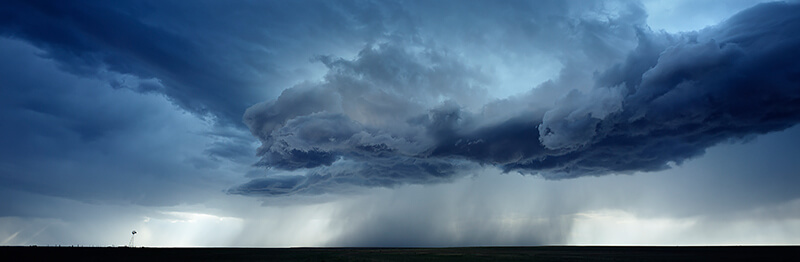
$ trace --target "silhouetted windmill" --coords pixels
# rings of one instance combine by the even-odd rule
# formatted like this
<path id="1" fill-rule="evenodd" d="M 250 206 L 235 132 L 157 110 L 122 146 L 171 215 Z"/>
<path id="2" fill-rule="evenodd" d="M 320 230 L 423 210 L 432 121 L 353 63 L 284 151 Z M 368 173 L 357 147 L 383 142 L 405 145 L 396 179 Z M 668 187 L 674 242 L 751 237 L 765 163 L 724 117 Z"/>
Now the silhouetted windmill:
<path id="1" fill-rule="evenodd" d="M 132 233 L 132 237 L 131 238 L 128 246 L 130 247 L 134 247 L 134 240 L 135 234 L 136 234 L 138 233 L 134 230 L 130 233 Z"/>

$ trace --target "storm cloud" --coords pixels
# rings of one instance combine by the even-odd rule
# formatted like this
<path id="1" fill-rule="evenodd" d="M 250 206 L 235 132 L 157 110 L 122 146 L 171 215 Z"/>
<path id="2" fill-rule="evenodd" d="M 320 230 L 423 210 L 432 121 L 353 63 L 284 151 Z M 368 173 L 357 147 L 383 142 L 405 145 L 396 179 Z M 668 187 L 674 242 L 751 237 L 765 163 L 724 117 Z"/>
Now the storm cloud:
<path id="1" fill-rule="evenodd" d="M 765 0 L 696 1 L 692 0 L 381 1 L 166 1 L 162 0 L 72 1 L 6 0 L 0 8 L 0 199 L 0 245 L 114 246 L 129 243 L 131 230 L 137 230 L 137 246 L 246 246 L 250 247 L 343 246 L 643 245 L 800 244 L 800 201 L 798 100 L 798 2 L 754 5 Z"/>
<path id="2" fill-rule="evenodd" d="M 330 4 L 323 1 L 281 2 L 263 2 L 244 8 L 239 5 L 209 2 L 199 6 L 159 1 L 120 1 L 112 2 L 81 1 L 73 2 L 33 1 L 6 1 L 0 11 L 0 32 L 3 36 L 25 40 L 46 52 L 45 56 L 58 62 L 63 70 L 83 76 L 97 77 L 106 71 L 132 75 L 149 81 L 144 83 L 107 79 L 113 86 L 145 93 L 152 92 L 164 94 L 183 109 L 227 125 L 241 125 L 240 120 L 246 108 L 275 95 L 276 90 L 258 88 L 263 85 L 291 85 L 299 77 L 308 77 L 313 74 L 304 67 L 312 53 L 307 50 L 336 50 L 343 45 L 348 46 L 363 41 L 370 31 L 382 26 L 379 15 L 361 15 L 369 11 L 369 5 L 357 8 L 344 8 L 350 3 Z M 328 39 L 326 43 L 308 40 L 311 35 Z M 285 8 L 298 11 L 290 14 L 279 11 Z M 289 53 L 293 57 L 299 57 L 300 64 L 288 57 Z M 324 23 L 328 19 L 342 23 Z"/>
<path id="3" fill-rule="evenodd" d="M 719 24 L 698 31 L 673 34 L 652 31 L 644 24 L 642 10 L 636 6 L 624 7 L 618 20 L 586 20 L 576 24 L 581 28 L 568 32 L 581 41 L 608 42 L 615 37 L 632 41 L 631 50 L 617 54 L 601 50 L 570 50 L 584 56 L 564 55 L 559 57 L 564 65 L 558 78 L 545 82 L 522 94 L 503 99 L 490 99 L 485 95 L 493 83 L 484 68 L 467 63 L 444 47 L 400 35 L 385 41 L 367 44 L 353 59 L 323 56 L 317 58 L 328 70 L 323 79 L 307 81 L 285 90 L 277 99 L 257 104 L 246 111 L 244 119 L 252 134 L 261 141 L 259 165 L 274 170 L 299 171 L 306 175 L 267 176 L 230 190 L 232 194 L 273 195 L 336 193 L 346 188 L 438 183 L 468 174 L 471 166 L 491 164 L 507 172 L 517 172 L 555 179 L 663 170 L 704 153 L 705 149 L 724 141 L 738 140 L 791 127 L 800 120 L 800 26 L 800 5 L 785 3 L 761 4 L 737 14 Z"/>

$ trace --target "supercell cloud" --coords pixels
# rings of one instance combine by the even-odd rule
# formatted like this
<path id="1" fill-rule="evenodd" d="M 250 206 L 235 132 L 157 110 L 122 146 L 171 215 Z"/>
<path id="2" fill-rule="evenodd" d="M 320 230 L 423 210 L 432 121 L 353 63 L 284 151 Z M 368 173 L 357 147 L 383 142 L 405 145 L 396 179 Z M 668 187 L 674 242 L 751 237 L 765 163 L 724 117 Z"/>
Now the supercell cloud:
<path id="1" fill-rule="evenodd" d="M 764 0 L 707 1 L 685 0 L 384 1 L 370 0 L 342 1 L 178 1 L 148 0 L 84 1 L 3 0 L 0 9 L 0 187 L 0 203 L 0 245 L 116 245 L 129 243 L 131 229 L 137 230 L 137 243 L 149 246 L 433 246 L 633 244 L 800 244 L 799 145 L 800 141 L 800 5 L 794 1 L 754 5 Z"/>
<path id="2" fill-rule="evenodd" d="M 481 166 L 557 179 L 663 170 L 704 153 L 706 149 L 723 141 L 737 140 L 789 128 L 800 120 L 800 68 L 800 9 L 796 3 L 772 3 L 757 5 L 700 31 L 670 33 L 650 29 L 643 5 L 634 2 L 564 1 L 511 1 L 500 4 L 489 1 L 319 2 L 260 2 L 247 7 L 212 2 L 193 8 L 179 4 L 141 1 L 94 2 L 9 1 L 0 8 L 0 32 L 5 38 L 20 39 L 42 51 L 41 57 L 53 60 L 63 71 L 140 94 L 160 94 L 181 109 L 212 123 L 216 141 L 205 147 L 206 156 L 190 160 L 199 168 L 214 168 L 222 158 L 241 164 L 252 164 L 252 145 L 245 128 L 260 142 L 256 166 L 270 171 L 249 176 L 252 180 L 227 191 L 234 194 L 270 196 L 350 192 L 359 188 L 447 182 L 471 174 Z M 89 138 L 113 129 L 84 119 L 79 132 Z"/>
<path id="3" fill-rule="evenodd" d="M 800 4 L 771 3 L 754 6 L 716 25 L 697 31 L 673 34 L 650 30 L 643 22 L 644 13 L 638 6 L 623 6 L 615 18 L 554 21 L 567 27 L 560 36 L 577 42 L 566 45 L 574 49 L 555 54 L 563 66 L 559 77 L 507 98 L 495 99 L 488 95 L 494 84 L 489 69 L 464 60 L 463 55 L 426 38 L 425 32 L 403 33 L 402 29 L 366 45 L 352 58 L 317 56 L 314 60 L 325 65 L 327 72 L 322 79 L 310 79 L 283 91 L 277 98 L 250 107 L 244 115 L 244 122 L 261 143 L 258 165 L 278 172 L 234 188 L 229 193 L 268 196 L 346 192 L 361 187 L 392 187 L 397 185 L 440 183 L 468 174 L 479 165 L 497 166 L 503 170 L 557 179 L 662 170 L 704 153 L 706 149 L 718 143 L 786 129 L 800 120 Z M 584 48 L 589 41 L 596 50 Z"/>

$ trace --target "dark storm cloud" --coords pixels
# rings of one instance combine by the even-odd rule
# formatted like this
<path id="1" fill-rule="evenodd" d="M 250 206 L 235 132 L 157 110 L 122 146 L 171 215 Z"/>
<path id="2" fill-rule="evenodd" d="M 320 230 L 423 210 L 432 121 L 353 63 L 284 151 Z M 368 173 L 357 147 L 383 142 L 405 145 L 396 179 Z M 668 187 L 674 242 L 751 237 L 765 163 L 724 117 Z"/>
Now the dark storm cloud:
<path id="1" fill-rule="evenodd" d="M 204 171 L 188 168 L 180 162 L 186 157 L 197 155 L 202 150 L 204 141 L 201 136 L 187 135 L 187 131 L 203 122 L 184 116 L 160 96 L 137 94 L 129 90 L 117 90 L 110 88 L 102 81 L 77 76 L 59 71 L 53 61 L 37 56 L 43 51 L 17 40 L 0 39 L 0 53 L 4 59 L 0 64 L 0 78 L 4 79 L 0 95 L 0 131 L 0 187 L 89 202 L 116 203 L 136 203 L 146 205 L 166 205 L 195 201 L 202 183 L 197 175 Z M 27 197 L 21 197 L 16 201 L 26 201 Z"/>
<path id="2" fill-rule="evenodd" d="M 3 1 L 0 11 L 0 34 L 3 38 L 24 41 L 38 48 L 39 55 L 58 64 L 60 70 L 88 79 L 97 79 L 116 89 L 128 89 L 145 94 L 162 94 L 179 107 L 216 125 L 213 134 L 202 134 L 214 140 L 204 150 L 207 157 L 189 159 L 196 167 L 217 168 L 221 161 L 231 161 L 245 165 L 253 164 L 253 137 L 247 135 L 241 120 L 246 109 L 254 104 L 277 95 L 282 88 L 318 74 L 308 61 L 317 54 L 355 51 L 366 41 L 385 30 L 383 14 L 375 11 L 376 4 L 336 3 L 325 1 L 268 1 L 253 3 L 238 2 L 128 1 L 101 2 L 95 1 Z M 138 125 L 111 110 L 91 111 L 77 111 L 61 106 L 82 102 L 81 98 L 63 96 L 55 98 L 58 102 L 50 102 L 45 96 L 58 94 L 45 91 L 59 84 L 64 91 L 81 87 L 69 86 L 70 82 L 61 84 L 51 83 L 29 86 L 3 84 L 4 91 L 40 94 L 43 99 L 21 106 L 44 114 L 69 115 L 71 121 L 49 123 L 78 131 L 86 143 L 105 134 L 122 132 Z M 37 122 L 25 113 L 10 111 L 12 121 L 3 133 L 25 133 L 56 132 L 61 129 L 45 125 L 27 128 Z M 25 139 L 17 139 L 4 151 L 38 150 Z M 85 144 L 75 143 L 72 148 L 84 148 Z M 98 113 L 108 117 L 97 118 Z"/>
<path id="3" fill-rule="evenodd" d="M 242 115 L 247 107 L 275 95 L 278 90 L 260 88 L 265 84 L 288 85 L 299 75 L 308 74 L 298 71 L 283 53 L 291 53 L 304 64 L 314 53 L 302 55 L 304 49 L 317 49 L 322 43 L 306 40 L 311 37 L 327 39 L 326 48 L 336 48 L 342 43 L 353 41 L 360 44 L 365 39 L 359 36 L 381 26 L 378 13 L 368 16 L 371 4 L 349 9 L 334 3 L 305 1 L 295 2 L 268 2 L 249 4 L 212 2 L 183 4 L 179 2 L 147 1 L 116 1 L 112 2 L 84 1 L 5 1 L 0 11 L 0 34 L 6 37 L 23 39 L 46 51 L 44 55 L 59 62 L 64 70 L 77 74 L 94 77 L 106 70 L 152 80 L 144 83 L 126 83 L 117 79 L 108 80 L 113 86 L 129 88 L 142 92 L 161 92 L 185 109 L 198 114 L 212 116 L 226 124 L 239 124 Z M 337 23 L 323 23 L 319 21 L 337 21 Z"/>
<path id="4" fill-rule="evenodd" d="M 469 170 L 465 167 L 476 167 L 468 165 L 461 166 L 450 161 L 435 159 L 419 159 L 399 157 L 393 157 L 367 162 L 339 162 L 320 168 L 315 169 L 304 175 L 275 175 L 265 178 L 258 178 L 238 187 L 229 190 L 228 192 L 234 194 L 253 194 L 267 196 L 275 196 L 297 194 L 315 195 L 329 193 L 347 193 L 354 192 L 360 187 L 393 187 L 406 184 L 420 184 L 452 182 L 458 172 L 465 172 Z"/>
<path id="5" fill-rule="evenodd" d="M 635 6 L 624 8 L 625 19 L 580 22 L 580 30 L 571 31 L 582 42 L 606 43 L 610 48 L 612 36 L 635 35 L 636 47 L 623 58 L 603 57 L 604 48 L 577 50 L 584 55 L 562 57 L 564 64 L 560 78 L 545 83 L 525 94 L 488 103 L 481 109 L 472 109 L 489 101 L 479 99 L 492 82 L 483 80 L 484 73 L 424 41 L 399 44 L 367 45 L 354 60 L 320 57 L 329 70 L 321 83 L 307 82 L 286 90 L 278 99 L 251 107 L 244 117 L 253 134 L 261 140 L 261 165 L 277 169 L 307 171 L 306 177 L 269 177 L 257 179 L 230 192 L 239 194 L 278 195 L 336 192 L 338 187 L 361 186 L 389 186 L 401 183 L 433 183 L 459 174 L 459 166 L 476 164 L 493 165 L 506 170 L 540 175 L 552 179 L 658 170 L 703 154 L 706 148 L 722 142 L 785 129 L 800 121 L 800 37 L 800 7 L 796 4 L 772 3 L 759 5 L 736 15 L 718 25 L 696 32 L 673 35 L 651 31 L 641 24 L 641 9 Z M 615 66 L 603 67 L 609 61 L 619 61 Z M 628 28 L 620 33 L 608 28 Z M 580 82 L 588 74 L 592 81 Z M 348 165 L 345 173 L 338 167 Z M 389 179 L 391 183 L 375 183 Z"/>
<path id="6" fill-rule="evenodd" d="M 557 107 L 547 112 L 538 128 L 539 139 L 549 152 L 542 155 L 533 155 L 515 163 L 504 165 L 507 170 L 550 171 L 543 175 L 555 178 L 615 172 L 649 171 L 665 169 L 669 162 L 680 163 L 689 158 L 703 154 L 705 148 L 723 141 L 785 129 L 795 124 L 800 118 L 800 80 L 796 77 L 800 66 L 796 61 L 800 52 L 800 43 L 795 35 L 800 32 L 800 18 L 797 14 L 798 5 L 776 3 L 756 6 L 733 17 L 721 24 L 698 32 L 647 41 L 665 41 L 666 48 L 659 51 L 657 60 L 647 59 L 654 54 L 641 53 L 649 48 L 636 50 L 621 67 L 628 70 L 611 70 L 600 78 L 615 79 L 586 93 L 570 94 L 559 101 Z M 630 77 L 626 71 L 645 71 L 637 77 Z M 554 158 L 558 164 L 550 165 Z"/>

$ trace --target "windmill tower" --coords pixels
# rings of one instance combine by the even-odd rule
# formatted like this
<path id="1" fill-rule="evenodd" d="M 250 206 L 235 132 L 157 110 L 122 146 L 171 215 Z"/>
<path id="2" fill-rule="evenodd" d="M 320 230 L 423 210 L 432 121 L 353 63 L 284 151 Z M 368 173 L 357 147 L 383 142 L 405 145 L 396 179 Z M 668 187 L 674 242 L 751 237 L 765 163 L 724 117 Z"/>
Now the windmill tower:
<path id="1" fill-rule="evenodd" d="M 132 236 L 129 242 L 129 247 L 134 247 L 134 240 L 135 234 L 136 234 L 138 233 L 134 230 L 130 233 L 132 233 Z"/>

